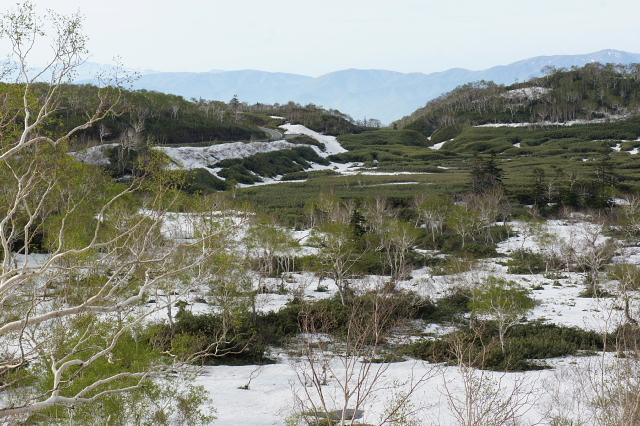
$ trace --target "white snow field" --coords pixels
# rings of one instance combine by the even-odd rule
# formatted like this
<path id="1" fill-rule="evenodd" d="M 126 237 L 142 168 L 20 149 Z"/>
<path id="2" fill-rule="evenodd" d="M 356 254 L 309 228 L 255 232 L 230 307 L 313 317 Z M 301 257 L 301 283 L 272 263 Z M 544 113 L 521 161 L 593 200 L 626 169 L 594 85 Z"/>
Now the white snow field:
<path id="1" fill-rule="evenodd" d="M 243 158 L 252 155 L 285 149 L 290 149 L 297 146 L 307 146 L 305 145 L 295 144 L 281 140 L 269 142 L 236 142 L 220 144 L 203 147 L 157 147 L 164 152 L 175 162 L 172 167 L 178 169 L 186 169 L 205 168 L 218 162 L 227 159 Z"/>
<path id="2" fill-rule="evenodd" d="M 212 424 L 217 426 L 248 425 L 257 426 L 286 425 L 289 418 L 299 411 L 295 396 L 304 398 L 304 389 L 295 373 L 302 366 L 300 358 L 275 348 L 271 354 L 277 363 L 263 366 L 205 366 L 196 381 L 210 392 L 218 417 Z M 528 320 L 539 319 L 547 322 L 603 332 L 612 331 L 621 321 L 621 311 L 616 298 L 586 298 L 577 296 L 584 288 L 584 273 L 563 273 L 558 279 L 548 279 L 539 274 L 523 275 L 507 274 L 506 267 L 499 263 L 505 259 L 498 258 L 485 261 L 469 272 L 447 276 L 433 276 L 429 267 L 414 270 L 410 279 L 399 282 L 399 287 L 412 290 L 422 295 L 437 298 L 453 286 L 472 285 L 488 275 L 494 275 L 517 281 L 530 288 L 538 304 L 528 316 Z M 461 368 L 411 360 L 389 364 L 371 393 L 371 397 L 361 408 L 364 412 L 359 422 L 376 424 L 384 413 L 389 401 L 408 389 L 408 381 L 425 376 L 424 382 L 412 393 L 411 404 L 417 417 L 426 425 L 447 425 L 455 423 L 451 403 L 457 398 L 464 398 Z M 518 410 L 523 424 L 550 424 L 544 418 L 553 403 L 584 389 L 576 371 L 606 371 L 606 365 L 614 360 L 611 353 L 597 355 L 546 360 L 554 369 L 518 373 L 507 373 L 474 371 L 476 379 L 481 380 L 494 391 L 506 397 L 520 388 Z M 297 292 L 309 300 L 333 296 L 337 290 L 333 280 L 326 278 L 320 280 L 311 273 L 292 274 L 286 285 L 290 291 L 286 294 L 264 293 L 259 295 L 257 309 L 264 312 L 281 309 Z M 545 226 L 548 233 L 555 236 L 556 246 L 562 248 L 564 244 L 580 245 L 582 240 L 593 234 L 595 225 L 576 219 L 549 221 Z M 511 222 L 515 235 L 499 245 L 499 252 L 505 254 L 523 247 L 534 251 L 549 250 L 548 246 L 541 246 L 527 229 L 528 223 Z M 331 361 L 338 374 L 328 379 L 324 391 L 328 399 L 336 398 L 335 407 L 339 407 L 341 367 L 339 357 Z M 426 333 L 450 332 L 452 327 L 427 325 L 421 330 Z M 361 281 L 353 280 L 352 285 L 368 286 L 386 277 L 364 277 Z M 191 308 L 200 313 L 214 307 L 195 303 Z M 578 408 L 573 414 L 585 420 L 588 416 Z M 266 284 L 275 287 L 279 279 L 268 279 Z M 638 262 L 639 258 L 628 255 L 623 260 Z M 320 284 L 329 289 L 325 292 L 314 291 Z M 307 232 L 298 232 L 302 242 Z M 625 250 L 633 254 L 639 252 L 636 248 Z M 606 237 L 598 236 L 600 242 Z M 241 389 L 248 383 L 248 389 Z"/>
<path id="3" fill-rule="evenodd" d="M 309 136 L 316 140 L 325 144 L 326 152 L 322 153 L 318 150 L 319 154 L 325 156 L 346 152 L 347 150 L 342 147 L 334 136 L 323 135 L 310 129 L 309 129 L 302 125 L 285 124 L 285 125 L 278 126 L 285 130 L 285 134 L 301 134 Z"/>

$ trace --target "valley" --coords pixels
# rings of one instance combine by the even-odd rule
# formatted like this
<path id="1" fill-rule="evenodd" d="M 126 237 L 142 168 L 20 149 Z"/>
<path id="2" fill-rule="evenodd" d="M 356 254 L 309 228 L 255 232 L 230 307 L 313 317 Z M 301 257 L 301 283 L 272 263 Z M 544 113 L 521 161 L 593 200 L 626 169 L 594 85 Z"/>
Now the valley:
<path id="1" fill-rule="evenodd" d="M 284 425 L 288 426 L 399 425 L 635 425 L 640 417 L 639 351 L 640 287 L 640 65 L 616 51 L 603 51 L 604 57 L 622 58 L 617 64 L 572 58 L 583 63 L 539 69 L 540 61 L 523 61 L 518 68 L 527 79 L 500 82 L 501 68 L 485 74 L 496 79 L 456 83 L 433 99 L 416 90 L 421 103 L 405 113 L 390 101 L 368 100 L 373 109 L 399 115 L 385 127 L 378 119 L 357 119 L 334 107 L 264 98 L 250 104 L 234 93 L 229 102 L 163 93 L 152 88 L 125 87 L 126 78 L 69 84 L 85 53 L 78 15 L 53 19 L 59 35 L 50 66 L 31 75 L 24 34 L 40 35 L 30 2 L 3 16 L 0 32 L 14 44 L 14 62 L 6 62 L 0 89 L 0 425 Z M 421 76 L 392 74 L 399 84 Z M 319 93 L 340 90 L 315 81 Z M 310 78 L 278 75 L 302 85 Z M 197 77 L 209 81 L 222 72 Z M 480 74 L 453 70 L 463 76 Z"/>

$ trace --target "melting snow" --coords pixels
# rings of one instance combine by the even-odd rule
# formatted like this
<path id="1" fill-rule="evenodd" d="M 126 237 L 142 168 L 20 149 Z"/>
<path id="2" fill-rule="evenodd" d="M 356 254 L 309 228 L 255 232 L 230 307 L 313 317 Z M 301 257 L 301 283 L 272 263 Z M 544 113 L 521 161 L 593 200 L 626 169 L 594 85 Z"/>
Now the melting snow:
<path id="1" fill-rule="evenodd" d="M 115 147 L 119 145 L 118 143 L 112 143 L 110 144 L 105 144 L 86 148 L 82 151 L 75 153 L 69 153 L 72 155 L 80 162 L 87 163 L 99 166 L 106 166 L 110 164 L 110 161 L 108 157 L 105 153 L 106 149 Z"/>
<path id="2" fill-rule="evenodd" d="M 192 169 L 199 168 L 205 168 L 226 159 L 242 158 L 256 154 L 286 149 L 290 149 L 294 147 L 308 145 L 295 144 L 281 140 L 270 142 L 249 142 L 251 143 L 237 142 L 220 144 L 203 147 L 157 147 L 174 160 L 176 163 L 173 167 L 177 169 L 182 168 Z"/>
<path id="3" fill-rule="evenodd" d="M 303 134 L 309 136 L 318 141 L 324 144 L 326 148 L 326 152 L 322 153 L 317 148 L 318 154 L 326 157 L 330 155 L 346 152 L 347 150 L 342 147 L 334 136 L 323 135 L 319 133 L 300 125 L 285 124 L 278 127 L 285 129 L 285 134 Z"/>
<path id="4" fill-rule="evenodd" d="M 505 259 L 488 259 L 469 271 L 455 275 L 437 276 L 427 267 L 412 271 L 412 278 L 398 283 L 399 288 L 409 289 L 421 295 L 438 299 L 454 285 L 472 286 L 488 275 L 506 276 L 533 289 L 533 295 L 539 302 L 527 318 L 599 331 L 613 331 L 623 313 L 615 307 L 618 300 L 578 297 L 584 286 L 584 273 L 566 272 L 556 279 L 546 279 L 541 274 L 521 275 L 507 274 L 507 267 L 500 263 Z M 204 367 L 196 381 L 209 391 L 217 411 L 217 418 L 211 426 L 251 425 L 255 426 L 286 425 L 285 419 L 296 410 L 295 395 L 303 395 L 304 390 L 298 382 L 295 369 L 301 366 L 297 357 L 274 348 L 273 358 L 278 361 L 274 365 L 222 366 Z M 375 394 L 376 402 L 364 404 L 365 418 L 369 423 L 381 415 L 386 402 L 404 388 L 394 386 L 425 372 L 438 372 L 413 394 L 412 402 L 418 407 L 424 407 L 419 416 L 436 420 L 440 424 L 452 424 L 454 420 L 447 411 L 447 389 L 457 395 L 463 396 L 458 368 L 411 360 L 390 364 Z M 569 244 L 578 251 L 586 240 L 604 241 L 607 237 L 593 235 L 599 231 L 598 225 L 583 221 L 584 217 L 575 216 L 569 220 L 556 220 L 537 225 L 524 222 L 512 222 L 508 224 L 514 231 L 514 236 L 499 244 L 498 252 L 504 255 L 518 249 L 566 251 L 563 244 Z M 553 380 L 566 369 L 586 367 L 597 362 L 605 362 L 609 354 L 598 357 L 566 357 L 547 361 L 555 369 L 522 373 L 482 373 L 497 379 L 501 388 L 513 386 L 517 380 L 527 379 L 535 396 L 526 408 L 528 419 L 541 418 L 546 407 L 544 400 L 552 398 L 541 389 L 546 380 Z M 262 293 L 257 296 L 256 307 L 259 312 L 266 312 L 282 308 L 295 294 L 306 299 L 327 298 L 337 293 L 334 281 L 306 273 L 291 274 L 285 282 L 271 277 L 262 281 L 269 288 L 286 287 L 288 294 Z M 372 286 L 389 278 L 371 276 L 352 281 L 352 285 Z M 335 377 L 328 377 L 327 384 L 323 388 L 327 395 L 339 395 L 339 386 Z M 542 232 L 555 236 L 553 247 L 540 245 L 536 232 Z M 425 325 L 422 331 L 430 335 L 448 331 L 443 326 Z M 217 309 L 211 306 L 193 303 L 190 308 L 198 313 Z M 303 245 L 310 231 L 295 231 L 295 236 Z M 624 261 L 640 261 L 640 257 L 631 249 Z M 332 359 L 332 364 L 340 375 L 339 359 Z M 326 287 L 327 291 L 314 291 L 320 286 Z M 249 382 L 253 376 L 248 389 L 239 389 Z M 579 386 L 575 382 L 565 386 Z M 184 220 L 176 216 L 175 221 Z"/>
<path id="5" fill-rule="evenodd" d="M 551 90 L 552 89 L 541 87 L 526 87 L 528 88 L 523 88 L 511 90 L 504 93 L 500 96 L 511 99 L 516 98 L 538 99 Z"/>

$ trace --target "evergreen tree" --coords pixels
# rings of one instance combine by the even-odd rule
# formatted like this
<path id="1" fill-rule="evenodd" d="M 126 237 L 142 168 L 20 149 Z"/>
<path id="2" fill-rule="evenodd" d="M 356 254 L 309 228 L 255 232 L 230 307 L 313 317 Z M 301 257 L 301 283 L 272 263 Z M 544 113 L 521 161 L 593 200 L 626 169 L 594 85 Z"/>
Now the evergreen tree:
<path id="1" fill-rule="evenodd" d="M 494 189 L 503 187 L 504 170 L 497 165 L 495 153 L 490 156 L 487 160 L 483 160 L 475 153 L 472 168 L 470 172 L 470 191 L 477 194 L 481 194 Z"/>

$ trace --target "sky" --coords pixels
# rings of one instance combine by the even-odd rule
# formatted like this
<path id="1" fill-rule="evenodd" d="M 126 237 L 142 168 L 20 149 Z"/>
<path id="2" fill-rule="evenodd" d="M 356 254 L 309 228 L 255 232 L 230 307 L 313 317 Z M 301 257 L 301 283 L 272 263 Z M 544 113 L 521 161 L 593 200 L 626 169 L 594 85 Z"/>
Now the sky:
<path id="1" fill-rule="evenodd" d="M 118 56 L 126 67 L 142 70 L 149 69 L 166 72 L 252 69 L 299 74 L 315 77 L 334 71 L 352 68 L 430 73 L 455 68 L 481 70 L 536 56 L 591 53 L 604 49 L 614 49 L 640 54 L 640 0 L 541 0 L 529 1 L 497 0 L 152 0 L 32 0 L 42 14 L 49 8 L 63 15 L 79 11 L 84 17 L 84 31 L 89 40 L 90 61 L 109 64 Z M 1 0 L 0 9 L 4 14 L 17 0 Z M 43 52 L 38 51 L 32 62 L 36 67 L 44 62 Z"/>

